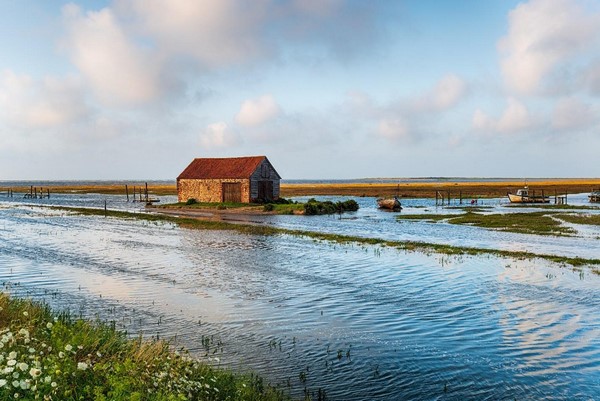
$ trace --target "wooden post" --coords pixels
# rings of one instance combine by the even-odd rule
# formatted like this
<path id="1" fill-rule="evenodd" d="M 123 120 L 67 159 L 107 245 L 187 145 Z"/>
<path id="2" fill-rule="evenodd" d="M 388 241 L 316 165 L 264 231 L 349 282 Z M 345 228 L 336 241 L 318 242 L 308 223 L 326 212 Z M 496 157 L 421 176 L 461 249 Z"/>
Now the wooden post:
<path id="1" fill-rule="evenodd" d="M 136 190 L 135 186 L 133 186 L 133 190 L 132 194 L 133 196 L 133 200 L 131 201 L 135 202 L 136 200 Z"/>
<path id="2" fill-rule="evenodd" d="M 50 197 L 50 195 L 49 188 L 47 188 L 47 194 L 48 200 Z"/>
<path id="3" fill-rule="evenodd" d="M 147 204 L 148 202 L 148 186 L 146 181 L 145 186 L 145 200 Z"/>
<path id="4" fill-rule="evenodd" d="M 438 191 L 436 191 L 435 196 L 436 201 L 435 202 L 436 206 L 438 206 Z"/>
<path id="5" fill-rule="evenodd" d="M 450 191 L 447 191 L 448 201 L 448 206 L 450 206 L 451 197 L 450 195 Z"/>
<path id="6" fill-rule="evenodd" d="M 126 194 L 127 200 L 128 203 L 129 201 L 129 196 L 128 189 L 128 185 L 125 185 Z"/>
<path id="7" fill-rule="evenodd" d="M 34 196 L 37 200 L 37 187 L 35 187 L 34 190 L 34 195 L 36 196 Z"/>
<path id="8" fill-rule="evenodd" d="M 104 203 L 104 214 L 106 218 L 107 215 L 107 202 L 105 198 Z"/>
<path id="9" fill-rule="evenodd" d="M 459 204 L 462 205 L 463 203 L 462 195 L 462 191 L 459 191 Z"/>

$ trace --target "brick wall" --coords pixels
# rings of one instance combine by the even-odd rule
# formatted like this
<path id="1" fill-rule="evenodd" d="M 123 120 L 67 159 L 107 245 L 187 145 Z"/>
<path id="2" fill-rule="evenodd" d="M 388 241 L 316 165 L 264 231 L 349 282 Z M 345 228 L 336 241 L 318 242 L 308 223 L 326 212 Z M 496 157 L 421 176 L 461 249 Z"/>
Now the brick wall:
<path id="1" fill-rule="evenodd" d="M 247 179 L 207 179 L 203 180 L 195 179 L 181 179 L 177 181 L 178 199 L 179 202 L 185 202 L 189 199 L 193 198 L 200 202 L 222 202 L 222 182 L 241 183 L 241 190 L 242 202 L 246 203 L 250 203 L 250 181 Z"/>

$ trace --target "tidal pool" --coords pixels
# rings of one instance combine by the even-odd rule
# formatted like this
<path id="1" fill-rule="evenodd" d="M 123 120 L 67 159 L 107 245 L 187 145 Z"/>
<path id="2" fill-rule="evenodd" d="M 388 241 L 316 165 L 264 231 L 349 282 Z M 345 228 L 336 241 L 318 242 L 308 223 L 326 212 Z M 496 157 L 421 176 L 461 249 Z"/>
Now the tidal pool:
<path id="1" fill-rule="evenodd" d="M 324 389 L 330 400 L 453 399 L 597 399 L 600 385 L 600 277 L 586 270 L 578 271 L 537 260 L 527 261 L 493 257 L 452 257 L 367 246 L 339 245 L 286 235 L 254 236 L 222 231 L 187 230 L 172 224 L 76 215 L 13 203 L 0 205 L 0 277 L 6 292 L 45 301 L 58 310 L 69 310 L 74 314 L 113 322 L 131 334 L 171 339 L 176 346 L 183 346 L 212 363 L 242 371 L 253 370 L 299 399 L 305 391 Z"/>

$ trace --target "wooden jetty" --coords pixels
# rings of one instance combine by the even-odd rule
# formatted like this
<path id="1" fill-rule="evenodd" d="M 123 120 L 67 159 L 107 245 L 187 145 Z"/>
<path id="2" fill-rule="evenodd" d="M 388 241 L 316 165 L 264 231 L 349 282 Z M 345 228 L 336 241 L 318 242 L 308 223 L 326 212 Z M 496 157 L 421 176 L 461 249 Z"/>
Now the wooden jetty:
<path id="1" fill-rule="evenodd" d="M 50 198 L 50 191 L 48 187 L 46 188 L 45 192 L 43 187 L 39 187 L 30 186 L 30 190 L 29 192 L 24 194 L 23 198 L 30 199 L 35 199 Z"/>
<path id="2" fill-rule="evenodd" d="M 153 203 L 160 202 L 160 199 L 151 197 L 149 195 L 147 181 L 143 189 L 141 185 L 136 192 L 136 186 L 133 186 L 132 195 L 132 202 L 144 202 L 148 205 L 151 205 Z M 129 190 L 129 186 L 125 184 L 125 190 L 128 203 L 130 200 Z"/>

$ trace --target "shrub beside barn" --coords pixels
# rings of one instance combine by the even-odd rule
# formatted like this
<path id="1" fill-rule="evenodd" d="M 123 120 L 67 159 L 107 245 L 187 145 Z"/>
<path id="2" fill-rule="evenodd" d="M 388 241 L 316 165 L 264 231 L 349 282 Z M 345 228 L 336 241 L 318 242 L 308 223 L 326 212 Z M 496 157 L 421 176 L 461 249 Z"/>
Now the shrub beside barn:
<path id="1" fill-rule="evenodd" d="M 280 191 L 280 182 L 281 178 L 266 156 L 254 156 L 250 157 L 220 158 L 196 158 L 189 164 L 177 178 L 178 202 L 185 202 L 191 199 L 195 199 L 199 202 L 235 202 L 239 203 L 266 202 L 278 199 Z"/>

